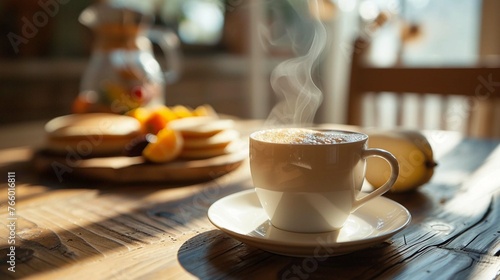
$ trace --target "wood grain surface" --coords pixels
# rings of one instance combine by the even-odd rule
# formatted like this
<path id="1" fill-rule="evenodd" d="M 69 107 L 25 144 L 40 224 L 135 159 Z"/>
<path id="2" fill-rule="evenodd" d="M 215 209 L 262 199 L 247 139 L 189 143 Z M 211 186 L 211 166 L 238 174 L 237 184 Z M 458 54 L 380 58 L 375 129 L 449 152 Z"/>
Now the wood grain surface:
<path id="1" fill-rule="evenodd" d="M 415 193 L 386 195 L 408 208 L 412 215 L 411 225 L 395 236 L 371 248 L 346 255 L 327 258 L 320 256 L 304 258 L 284 257 L 250 247 L 227 236 L 210 224 L 206 216 L 208 207 L 221 197 L 252 187 L 247 160 L 234 171 L 206 182 L 167 184 L 163 183 L 122 185 L 68 181 L 59 181 L 36 175 L 31 163 L 32 149 L 25 147 L 0 150 L 0 171 L 3 177 L 8 172 L 16 172 L 16 225 L 15 232 L 16 260 L 15 273 L 8 270 L 9 237 L 8 191 L 7 178 L 0 184 L 0 279 L 262 279 L 496 279 L 500 270 L 500 154 L 499 141 L 464 139 L 452 133 L 430 132 L 428 135 L 438 156 L 439 165 L 432 180 Z M 252 130 L 252 126 L 242 122 L 247 132 Z"/>

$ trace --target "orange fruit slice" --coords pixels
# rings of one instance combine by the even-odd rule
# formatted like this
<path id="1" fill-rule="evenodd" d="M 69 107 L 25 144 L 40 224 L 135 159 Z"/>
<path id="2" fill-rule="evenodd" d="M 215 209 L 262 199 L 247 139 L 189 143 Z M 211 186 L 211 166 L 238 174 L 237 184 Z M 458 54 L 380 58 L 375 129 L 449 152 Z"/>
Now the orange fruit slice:
<path id="1" fill-rule="evenodd" d="M 149 133 L 155 134 L 159 133 L 160 130 L 164 129 L 169 122 L 177 118 L 175 114 L 167 107 L 166 106 L 162 106 L 153 110 L 144 123 L 145 131 Z"/>
<path id="2" fill-rule="evenodd" d="M 127 112 L 126 115 L 133 117 L 138 120 L 141 125 L 141 129 L 143 133 L 147 133 L 148 131 L 146 125 L 146 123 L 149 118 L 151 114 L 151 112 L 147 109 L 143 107 L 137 107 L 139 108 L 132 109 L 132 110 Z"/>
<path id="3" fill-rule="evenodd" d="M 165 129 L 160 130 L 156 136 L 156 141 L 153 141 L 146 146 L 142 153 L 143 156 L 149 161 L 157 163 L 163 163 L 171 161 L 178 157 L 182 150 L 183 146 L 183 139 L 179 132 L 168 128 L 163 128 Z"/>
<path id="4" fill-rule="evenodd" d="M 178 118 L 184 118 L 191 117 L 193 116 L 192 111 L 192 110 L 187 107 L 180 105 L 176 105 L 171 109 Z"/>
<path id="5" fill-rule="evenodd" d="M 211 106 L 207 104 L 203 105 L 201 105 L 192 111 L 193 116 L 207 116 L 217 118 L 218 116 L 214 108 Z"/>
<path id="6" fill-rule="evenodd" d="M 151 113 L 147 108 L 143 107 L 138 107 L 127 112 L 126 115 L 136 118 L 140 123 L 144 123 Z"/>

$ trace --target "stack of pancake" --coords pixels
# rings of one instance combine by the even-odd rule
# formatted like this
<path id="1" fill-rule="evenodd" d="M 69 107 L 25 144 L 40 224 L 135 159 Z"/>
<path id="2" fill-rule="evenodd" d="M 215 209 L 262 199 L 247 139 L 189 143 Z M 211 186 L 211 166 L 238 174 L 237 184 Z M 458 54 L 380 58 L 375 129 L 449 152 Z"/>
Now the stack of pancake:
<path id="1" fill-rule="evenodd" d="M 83 158 L 87 158 L 107 156 L 122 156 L 125 147 L 142 136 L 141 125 L 137 119 L 128 116 L 104 113 L 87 113 L 62 116 L 48 122 L 45 127 L 47 134 L 47 141 L 46 150 L 54 154 L 63 155 L 73 154 Z M 172 129 L 179 133 L 183 138 L 181 151 L 177 158 L 188 159 L 198 159 L 219 156 L 233 152 L 234 145 L 230 145 L 239 141 L 240 134 L 234 128 L 234 121 L 227 119 L 221 119 L 214 117 L 188 117 L 183 119 L 173 120 L 167 125 L 167 129 Z"/>
<path id="2" fill-rule="evenodd" d="M 45 130 L 47 134 L 46 149 L 52 153 L 62 155 L 73 154 L 83 158 L 88 158 L 92 157 L 121 155 L 125 146 L 141 134 L 141 124 L 134 118 L 126 116 L 106 113 L 89 113 L 87 114 L 79 114 L 67 115 L 55 118 L 48 122 L 45 126 Z"/>
<path id="3" fill-rule="evenodd" d="M 181 133 L 184 140 L 183 148 L 180 154 L 180 158 L 189 159 L 193 159 L 213 157 L 225 154 L 230 153 L 234 147 L 232 144 L 237 142 L 240 136 L 238 132 L 234 128 L 234 121 L 227 119 L 219 119 L 211 117 L 193 117 L 176 120 L 169 123 L 168 127 Z"/>

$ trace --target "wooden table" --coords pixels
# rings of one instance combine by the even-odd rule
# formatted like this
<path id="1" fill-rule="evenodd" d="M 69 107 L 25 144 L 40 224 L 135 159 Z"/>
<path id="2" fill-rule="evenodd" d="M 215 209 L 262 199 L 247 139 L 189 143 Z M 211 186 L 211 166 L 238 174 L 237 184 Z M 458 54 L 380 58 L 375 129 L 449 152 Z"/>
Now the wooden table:
<path id="1" fill-rule="evenodd" d="M 500 274 L 500 141 L 465 139 L 456 133 L 435 131 L 427 133 L 436 153 L 439 163 L 432 181 L 413 193 L 386 196 L 404 205 L 412 214 L 411 224 L 404 230 L 378 245 L 358 252 L 326 259 L 287 257 L 266 252 L 246 245 L 233 239 L 214 227 L 207 219 L 207 209 L 212 203 L 229 194 L 252 188 L 247 161 L 235 171 L 208 182 L 187 185 L 159 183 L 147 185 L 119 185 L 65 180 L 61 183 L 35 174 L 30 163 L 33 147 L 16 145 L 40 144 L 43 137 L 42 123 L 31 123 L 0 129 L 0 168 L 2 176 L 0 195 L 0 278 L 65 279 L 236 279 L 244 278 L 267 279 L 493 279 Z M 260 122 L 242 121 L 237 123 L 244 134 L 259 127 Z M 8 172 L 15 172 L 15 197 L 8 197 Z M 10 243 L 15 238 L 15 272 L 9 271 Z M 15 199 L 15 216 L 9 216 L 8 204 Z M 9 224 L 14 221 L 16 229 L 9 229 Z"/>

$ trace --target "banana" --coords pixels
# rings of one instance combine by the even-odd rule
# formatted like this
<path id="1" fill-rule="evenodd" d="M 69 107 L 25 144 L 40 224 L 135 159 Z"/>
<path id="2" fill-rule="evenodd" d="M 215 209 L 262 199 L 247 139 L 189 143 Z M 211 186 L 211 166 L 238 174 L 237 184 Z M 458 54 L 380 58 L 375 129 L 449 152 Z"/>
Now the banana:
<path id="1" fill-rule="evenodd" d="M 433 158 L 433 152 L 431 146 L 425 136 L 421 133 L 417 131 L 407 130 L 393 130 L 389 131 L 377 131 L 367 133 L 369 137 L 368 142 L 369 148 L 378 148 L 386 150 L 393 154 L 398 160 L 400 167 L 399 177 L 391 190 L 393 192 L 405 192 L 413 190 L 426 183 L 430 180 L 433 175 L 435 166 L 437 165 Z M 390 175 L 390 167 L 384 160 L 377 158 L 367 158 L 366 178 L 369 183 L 376 188 L 382 186 L 388 179 Z"/>

